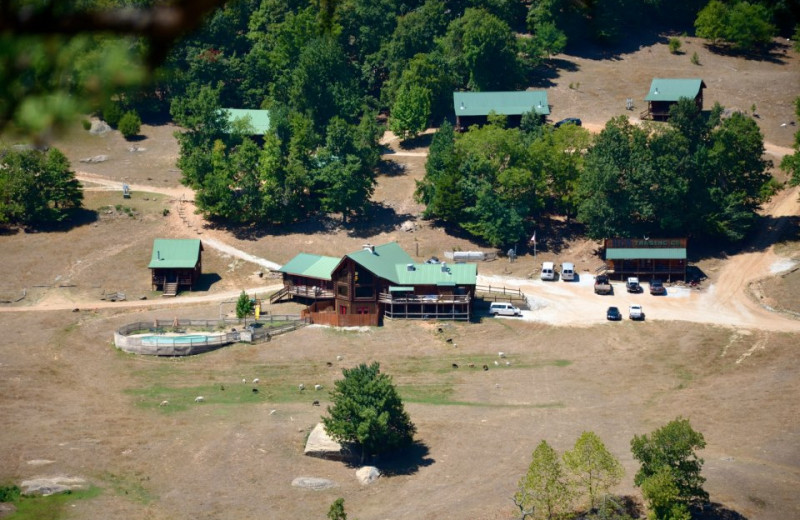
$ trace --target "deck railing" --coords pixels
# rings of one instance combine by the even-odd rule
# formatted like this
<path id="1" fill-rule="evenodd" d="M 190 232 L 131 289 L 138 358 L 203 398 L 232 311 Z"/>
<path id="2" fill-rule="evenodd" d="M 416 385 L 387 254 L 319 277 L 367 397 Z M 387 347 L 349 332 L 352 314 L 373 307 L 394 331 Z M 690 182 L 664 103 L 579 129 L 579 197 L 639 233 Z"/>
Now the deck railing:
<path id="1" fill-rule="evenodd" d="M 394 295 L 390 293 L 379 293 L 379 302 L 383 303 L 402 304 L 440 304 L 469 303 L 470 299 L 470 295 L 455 295 L 447 294 L 439 295 L 435 294 L 427 295 Z"/>
<path id="2" fill-rule="evenodd" d="M 310 298 L 321 299 L 327 299 L 336 297 L 333 291 L 334 290 L 322 288 L 317 286 L 297 285 L 290 285 L 285 288 L 289 294 Z"/>

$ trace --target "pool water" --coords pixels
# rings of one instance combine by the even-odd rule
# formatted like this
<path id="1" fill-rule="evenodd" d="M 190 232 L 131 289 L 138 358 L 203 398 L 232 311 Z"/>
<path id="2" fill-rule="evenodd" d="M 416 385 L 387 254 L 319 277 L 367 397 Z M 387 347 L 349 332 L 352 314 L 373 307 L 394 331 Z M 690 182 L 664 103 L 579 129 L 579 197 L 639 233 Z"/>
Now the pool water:
<path id="1" fill-rule="evenodd" d="M 219 338 L 219 336 L 196 335 L 182 335 L 178 336 L 143 336 L 140 338 L 143 345 L 181 345 L 186 344 L 190 345 L 196 343 L 204 343 L 209 340 L 215 340 Z"/>

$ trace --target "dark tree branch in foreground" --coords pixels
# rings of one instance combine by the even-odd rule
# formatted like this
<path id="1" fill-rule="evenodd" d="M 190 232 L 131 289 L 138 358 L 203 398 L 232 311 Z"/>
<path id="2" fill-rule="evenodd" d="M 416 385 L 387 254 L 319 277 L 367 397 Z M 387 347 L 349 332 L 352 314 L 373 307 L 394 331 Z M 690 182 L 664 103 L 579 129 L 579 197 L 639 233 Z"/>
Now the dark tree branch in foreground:
<path id="1" fill-rule="evenodd" d="M 198 27 L 209 13 L 223 4 L 226 0 L 178 0 L 170 5 L 155 5 L 149 8 L 124 8 L 61 14 L 54 11 L 52 3 L 46 9 L 39 11 L 24 7 L 14 12 L 7 0 L 2 0 L 0 4 L 0 31 L 19 35 L 54 34 L 72 35 L 84 33 L 110 33 L 143 37 L 151 43 L 148 62 L 151 67 L 162 63 L 171 45 L 181 36 Z"/>

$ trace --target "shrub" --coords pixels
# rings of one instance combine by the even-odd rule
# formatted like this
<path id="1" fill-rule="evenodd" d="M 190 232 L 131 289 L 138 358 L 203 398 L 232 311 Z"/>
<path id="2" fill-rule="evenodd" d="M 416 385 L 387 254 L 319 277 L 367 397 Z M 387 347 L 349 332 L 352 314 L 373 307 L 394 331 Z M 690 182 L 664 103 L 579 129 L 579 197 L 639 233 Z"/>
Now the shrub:
<path id="1" fill-rule="evenodd" d="M 691 58 L 691 63 L 695 65 L 700 65 L 700 62 L 698 54 L 695 52 L 694 52 Z"/>
<path id="2" fill-rule="evenodd" d="M 9 486 L 0 486 L 0 502 L 13 502 L 20 497 L 21 491 L 19 487 L 15 485 Z"/>
<path id="3" fill-rule="evenodd" d="M 668 44 L 670 53 L 673 54 L 678 54 L 680 50 L 681 46 L 681 43 L 679 39 L 675 37 L 671 37 L 673 38 L 670 38 Z"/>
<path id="4" fill-rule="evenodd" d="M 137 112 L 132 110 L 125 113 L 120 120 L 118 129 L 126 139 L 128 139 L 139 134 L 141 126 L 141 120 Z"/>
<path id="5" fill-rule="evenodd" d="M 84 130 L 89 131 L 91 128 L 91 121 L 87 120 L 88 119 L 83 119 L 81 122 L 82 126 Z"/>
<path id="6" fill-rule="evenodd" d="M 116 128 L 124 114 L 122 106 L 118 103 L 114 102 L 109 102 L 104 108 L 102 114 L 102 119 L 112 127 L 112 128 Z"/>

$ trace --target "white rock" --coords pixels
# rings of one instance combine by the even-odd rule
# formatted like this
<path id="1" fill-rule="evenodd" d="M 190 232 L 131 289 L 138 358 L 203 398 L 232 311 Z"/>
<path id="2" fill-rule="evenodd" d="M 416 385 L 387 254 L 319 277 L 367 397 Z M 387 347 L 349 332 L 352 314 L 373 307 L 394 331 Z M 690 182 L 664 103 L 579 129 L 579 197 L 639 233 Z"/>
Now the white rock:
<path id="1" fill-rule="evenodd" d="M 356 477 L 362 485 L 369 485 L 380 477 L 380 472 L 377 467 L 369 466 L 365 466 L 360 468 L 356 472 Z"/>
<path id="2" fill-rule="evenodd" d="M 80 162 L 85 163 L 99 163 L 107 161 L 110 157 L 107 155 L 98 155 L 90 157 L 80 159 Z"/>
<path id="3" fill-rule="evenodd" d="M 342 451 L 342 446 L 328 435 L 324 427 L 323 423 L 318 423 L 310 433 L 304 451 L 305 455 L 319 458 L 335 460 L 343 460 L 345 456 Z"/>
<path id="4" fill-rule="evenodd" d="M 89 132 L 94 135 L 100 135 L 111 131 L 111 127 L 105 122 L 100 120 L 92 120 L 91 125 Z"/>
<path id="5" fill-rule="evenodd" d="M 37 494 L 45 496 L 72 490 L 88 489 L 88 482 L 84 479 L 79 477 L 61 476 L 56 476 L 52 477 L 36 477 L 32 479 L 23 481 L 20 486 L 23 494 Z"/>
<path id="6" fill-rule="evenodd" d="M 312 477 L 297 477 L 292 482 L 292 486 L 315 490 L 322 490 L 331 488 L 337 485 L 335 482 L 328 479 Z"/>

